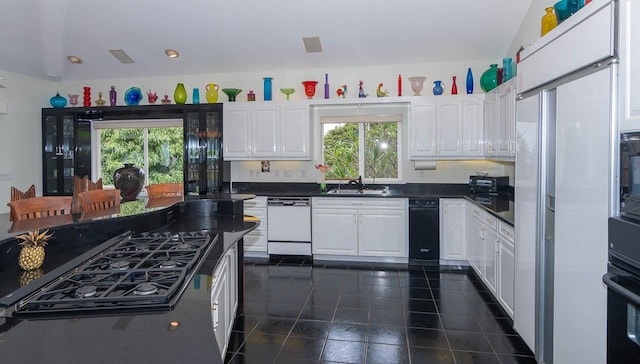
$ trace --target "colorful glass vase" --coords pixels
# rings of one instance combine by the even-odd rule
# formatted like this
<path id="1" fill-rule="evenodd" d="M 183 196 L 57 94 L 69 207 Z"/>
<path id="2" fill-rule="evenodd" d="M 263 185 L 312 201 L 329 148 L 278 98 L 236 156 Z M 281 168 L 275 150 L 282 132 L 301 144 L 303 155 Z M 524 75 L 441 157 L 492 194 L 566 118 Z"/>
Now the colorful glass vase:
<path id="1" fill-rule="evenodd" d="M 264 77 L 263 80 L 264 97 L 264 101 L 271 101 L 272 99 L 272 82 L 273 78 L 271 77 Z"/>
<path id="2" fill-rule="evenodd" d="M 140 88 L 136 87 L 132 87 L 126 90 L 124 98 L 125 104 L 129 106 L 134 105 L 139 105 L 140 101 L 143 99 L 143 95 Z"/>
<path id="3" fill-rule="evenodd" d="M 110 106 L 116 106 L 117 102 L 117 91 L 115 90 L 115 86 L 111 86 L 110 89 L 109 94 Z"/>
<path id="4" fill-rule="evenodd" d="M 86 107 L 90 107 L 91 105 L 91 88 L 87 86 L 83 87 L 83 106 Z"/>
<path id="5" fill-rule="evenodd" d="M 208 103 L 217 103 L 218 98 L 219 96 L 219 92 L 218 94 L 219 87 L 217 84 L 211 83 L 206 85 L 205 89 L 206 89 L 205 97 L 206 97 Z"/>
<path id="6" fill-rule="evenodd" d="M 541 22 L 541 36 L 543 36 L 556 27 L 558 24 L 557 18 L 553 7 L 548 7 L 546 8 L 545 9 L 546 14 L 542 17 Z"/>
<path id="7" fill-rule="evenodd" d="M 512 60 L 512 58 L 503 58 L 503 65 L 502 82 L 505 82 L 509 80 L 513 77 Z"/>
<path id="8" fill-rule="evenodd" d="M 195 104 L 199 104 L 200 102 L 200 98 L 199 89 L 197 88 L 193 88 L 192 99 L 192 103 Z"/>
<path id="9" fill-rule="evenodd" d="M 62 95 L 61 97 L 59 93 L 56 93 L 56 95 L 50 98 L 50 104 L 55 108 L 61 108 L 66 106 L 67 102 L 67 101 Z"/>
<path id="10" fill-rule="evenodd" d="M 466 77 L 466 90 L 467 94 L 473 94 L 474 88 L 474 83 L 473 76 L 471 68 L 468 68 L 468 71 Z"/>
<path id="11" fill-rule="evenodd" d="M 451 94 L 453 95 L 457 95 L 458 93 L 456 81 L 457 76 L 452 76 L 452 83 Z"/>
<path id="12" fill-rule="evenodd" d="M 187 99 L 187 93 L 185 87 L 183 83 L 178 83 L 174 92 L 174 101 L 178 104 L 185 104 Z"/>
<path id="13" fill-rule="evenodd" d="M 487 92 L 497 87 L 497 76 L 498 64 L 491 64 L 489 69 L 488 69 L 481 75 L 480 82 L 481 89 L 485 92 Z"/>
<path id="14" fill-rule="evenodd" d="M 443 81 L 437 80 L 435 82 L 434 80 L 433 94 L 436 95 L 442 95 L 444 90 L 443 89 L 441 82 Z"/>

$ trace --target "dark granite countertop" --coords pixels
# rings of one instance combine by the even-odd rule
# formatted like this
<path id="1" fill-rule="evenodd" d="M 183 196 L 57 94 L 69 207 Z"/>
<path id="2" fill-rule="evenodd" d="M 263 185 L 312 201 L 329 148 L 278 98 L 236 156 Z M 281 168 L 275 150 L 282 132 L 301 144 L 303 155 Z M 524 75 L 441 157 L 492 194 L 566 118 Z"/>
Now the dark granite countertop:
<path id="1" fill-rule="evenodd" d="M 49 247 L 41 273 L 45 274 L 81 254 L 99 245 L 109 237 L 123 231 L 154 231 L 173 232 L 206 230 L 218 236 L 217 241 L 188 284 L 176 306 L 170 311 L 111 313 L 32 319 L 13 317 L 9 311 L 0 310 L 0 357 L 9 358 L 14 362 L 27 363 L 43 362 L 58 363 L 90 362 L 95 363 L 175 363 L 179 362 L 196 363 L 222 363 L 213 330 L 211 304 L 211 292 L 212 274 L 221 256 L 249 231 L 256 228 L 259 223 L 256 219 L 218 211 L 222 207 L 227 208 L 223 202 L 232 202 L 207 199 L 189 199 L 164 207 L 154 207 L 141 213 L 85 220 L 50 228 L 56 234 Z M 6 293 L 19 292 L 21 272 L 17 266 L 17 245 L 12 238 L 13 242 L 4 242 L 0 256 L 0 269 L 2 276 L 0 287 L 0 297 L 10 297 Z M 169 325 L 170 322 L 178 322 L 180 326 Z"/>
<path id="2" fill-rule="evenodd" d="M 381 189 L 388 185 L 390 192 L 382 195 L 370 194 L 357 195 L 345 194 L 332 194 L 319 191 L 319 185 L 314 183 L 241 183 L 235 182 L 232 191 L 240 193 L 250 193 L 261 196 L 280 197 L 328 197 L 337 198 L 354 197 L 377 198 L 465 198 L 469 201 L 474 203 L 512 226 L 514 225 L 514 205 L 512 193 L 503 195 L 471 194 L 468 184 L 377 184 L 368 187 L 374 189 Z M 327 184 L 328 190 L 338 188 L 338 184 Z M 354 187 L 342 184 L 339 188 L 346 189 Z"/>

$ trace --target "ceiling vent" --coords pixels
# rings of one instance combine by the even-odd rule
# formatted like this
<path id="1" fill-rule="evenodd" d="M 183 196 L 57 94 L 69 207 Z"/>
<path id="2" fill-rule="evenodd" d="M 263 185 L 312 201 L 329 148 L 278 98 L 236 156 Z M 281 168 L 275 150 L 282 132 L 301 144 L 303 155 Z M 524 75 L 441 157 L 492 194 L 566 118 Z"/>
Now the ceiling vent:
<path id="1" fill-rule="evenodd" d="M 319 37 L 303 37 L 303 42 L 307 53 L 317 53 L 322 52 L 322 48 Z"/>
<path id="2" fill-rule="evenodd" d="M 123 64 L 125 64 L 134 63 L 133 59 L 126 54 L 124 50 L 120 49 L 116 49 L 118 50 L 109 50 L 110 53 Z"/>

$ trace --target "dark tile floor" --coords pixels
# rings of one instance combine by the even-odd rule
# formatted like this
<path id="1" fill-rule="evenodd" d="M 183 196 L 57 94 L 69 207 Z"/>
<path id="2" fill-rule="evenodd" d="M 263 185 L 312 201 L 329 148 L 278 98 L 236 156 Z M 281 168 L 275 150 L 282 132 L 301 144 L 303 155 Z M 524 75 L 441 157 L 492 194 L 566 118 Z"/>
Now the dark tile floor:
<path id="1" fill-rule="evenodd" d="M 269 260 L 252 258 L 246 260 L 244 313 L 237 316 L 225 361 L 229 363 L 385 363 L 503 363 L 536 363 L 532 353 L 512 328 L 511 321 L 473 272 L 431 267 L 386 264 L 326 262 L 286 259 Z"/>

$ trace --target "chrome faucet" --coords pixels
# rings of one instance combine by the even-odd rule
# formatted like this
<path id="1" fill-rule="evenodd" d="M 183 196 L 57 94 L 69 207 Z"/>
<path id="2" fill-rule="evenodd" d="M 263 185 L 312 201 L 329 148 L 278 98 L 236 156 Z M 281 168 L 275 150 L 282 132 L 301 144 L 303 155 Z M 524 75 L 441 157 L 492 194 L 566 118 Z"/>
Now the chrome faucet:
<path id="1" fill-rule="evenodd" d="M 362 192 L 363 191 L 363 187 L 362 178 L 360 175 L 357 179 L 352 179 L 348 181 L 348 184 L 355 184 L 357 187 L 358 192 Z"/>

